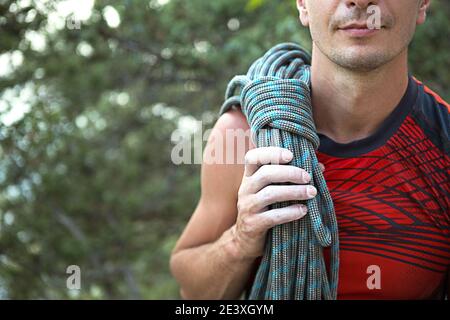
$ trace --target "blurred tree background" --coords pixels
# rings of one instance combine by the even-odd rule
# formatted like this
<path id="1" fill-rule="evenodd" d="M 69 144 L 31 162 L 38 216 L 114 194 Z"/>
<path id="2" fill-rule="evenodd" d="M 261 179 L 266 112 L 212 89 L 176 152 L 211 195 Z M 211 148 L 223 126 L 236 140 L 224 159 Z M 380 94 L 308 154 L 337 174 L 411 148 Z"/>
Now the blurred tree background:
<path id="1" fill-rule="evenodd" d="M 175 165 L 171 163 L 172 133 L 176 128 L 188 133 L 199 129 L 197 120 L 202 120 L 205 129 L 213 126 L 228 82 L 234 75 L 245 73 L 252 61 L 276 43 L 294 41 L 311 48 L 307 31 L 300 27 L 295 1 L 241 0 L 114 0 L 110 1 L 76 0 L 57 1 L 41 0 L 0 0 L 0 299 L 117 298 L 167 299 L 179 297 L 177 285 L 170 275 L 168 265 L 170 252 L 194 208 L 199 196 L 199 165 Z M 411 72 L 449 100 L 450 94 L 449 0 L 433 0 L 428 22 L 419 29 L 411 48 Z M 78 264 L 81 268 L 81 291 L 66 289 L 66 267 Z"/>

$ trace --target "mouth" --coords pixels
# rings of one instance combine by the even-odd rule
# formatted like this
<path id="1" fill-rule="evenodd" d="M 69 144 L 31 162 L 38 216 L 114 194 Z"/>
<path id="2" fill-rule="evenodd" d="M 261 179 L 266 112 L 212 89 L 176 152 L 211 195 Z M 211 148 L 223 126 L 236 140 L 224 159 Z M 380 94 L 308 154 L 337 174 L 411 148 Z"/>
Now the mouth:
<path id="1" fill-rule="evenodd" d="M 352 37 L 362 38 L 368 36 L 373 35 L 382 29 L 384 27 L 378 28 L 370 28 L 368 24 L 369 23 L 351 23 L 338 28 L 338 30 L 344 32 L 348 35 Z"/>

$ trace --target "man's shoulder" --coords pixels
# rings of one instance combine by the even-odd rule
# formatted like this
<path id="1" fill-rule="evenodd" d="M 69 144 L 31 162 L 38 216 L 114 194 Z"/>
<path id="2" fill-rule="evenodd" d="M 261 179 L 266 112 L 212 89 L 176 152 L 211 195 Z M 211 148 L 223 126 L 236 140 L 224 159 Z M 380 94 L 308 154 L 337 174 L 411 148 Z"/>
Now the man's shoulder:
<path id="1" fill-rule="evenodd" d="M 240 109 L 239 106 L 237 106 L 222 114 L 219 118 L 216 124 L 217 129 L 224 133 L 228 130 L 236 130 L 241 129 L 245 130 L 250 129 L 245 116 Z"/>
<path id="2" fill-rule="evenodd" d="M 441 97 L 437 92 L 432 89 L 427 85 L 421 81 L 415 78 L 413 78 L 417 85 L 419 89 L 419 98 L 423 98 L 419 102 L 423 108 L 431 109 L 436 108 L 438 112 L 450 113 L 450 104 Z"/>
<path id="3" fill-rule="evenodd" d="M 222 137 L 222 139 L 224 146 L 229 146 L 227 152 L 242 144 L 246 146 L 245 150 L 240 150 L 239 154 L 245 155 L 248 150 L 255 148 L 255 146 L 252 140 L 252 134 L 249 125 L 245 116 L 240 109 L 240 106 L 235 106 L 235 107 L 224 113 L 220 116 L 214 126 L 213 131 L 213 136 L 217 136 Z"/>
<path id="4" fill-rule="evenodd" d="M 438 94 L 424 83 L 414 78 L 414 80 L 417 84 L 418 90 L 418 96 L 411 115 L 416 122 L 431 141 L 443 152 L 450 155 L 450 105 Z"/>

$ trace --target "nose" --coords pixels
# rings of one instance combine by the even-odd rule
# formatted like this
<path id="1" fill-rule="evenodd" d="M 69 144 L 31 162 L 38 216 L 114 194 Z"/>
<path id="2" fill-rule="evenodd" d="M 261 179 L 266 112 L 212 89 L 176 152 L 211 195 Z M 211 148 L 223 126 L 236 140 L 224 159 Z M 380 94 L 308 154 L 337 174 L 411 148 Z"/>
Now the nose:
<path id="1" fill-rule="evenodd" d="M 346 0 L 346 3 L 347 7 L 357 7 L 360 9 L 365 9 L 372 5 L 377 5 L 379 1 L 375 0 L 377 1 L 371 0 L 373 1 L 367 0 Z"/>

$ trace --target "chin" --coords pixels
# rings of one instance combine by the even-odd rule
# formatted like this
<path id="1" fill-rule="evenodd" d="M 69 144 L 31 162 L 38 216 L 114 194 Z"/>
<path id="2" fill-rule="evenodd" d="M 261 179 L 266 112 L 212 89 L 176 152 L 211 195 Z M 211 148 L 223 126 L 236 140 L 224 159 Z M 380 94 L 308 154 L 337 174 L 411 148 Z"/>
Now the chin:
<path id="1" fill-rule="evenodd" d="M 337 50 L 331 53 L 331 60 L 338 65 L 344 68 L 357 71 L 369 71 L 374 70 L 380 67 L 388 62 L 392 59 L 388 54 L 380 52 L 380 50 L 375 50 L 368 48 L 347 48 L 344 50 Z"/>

